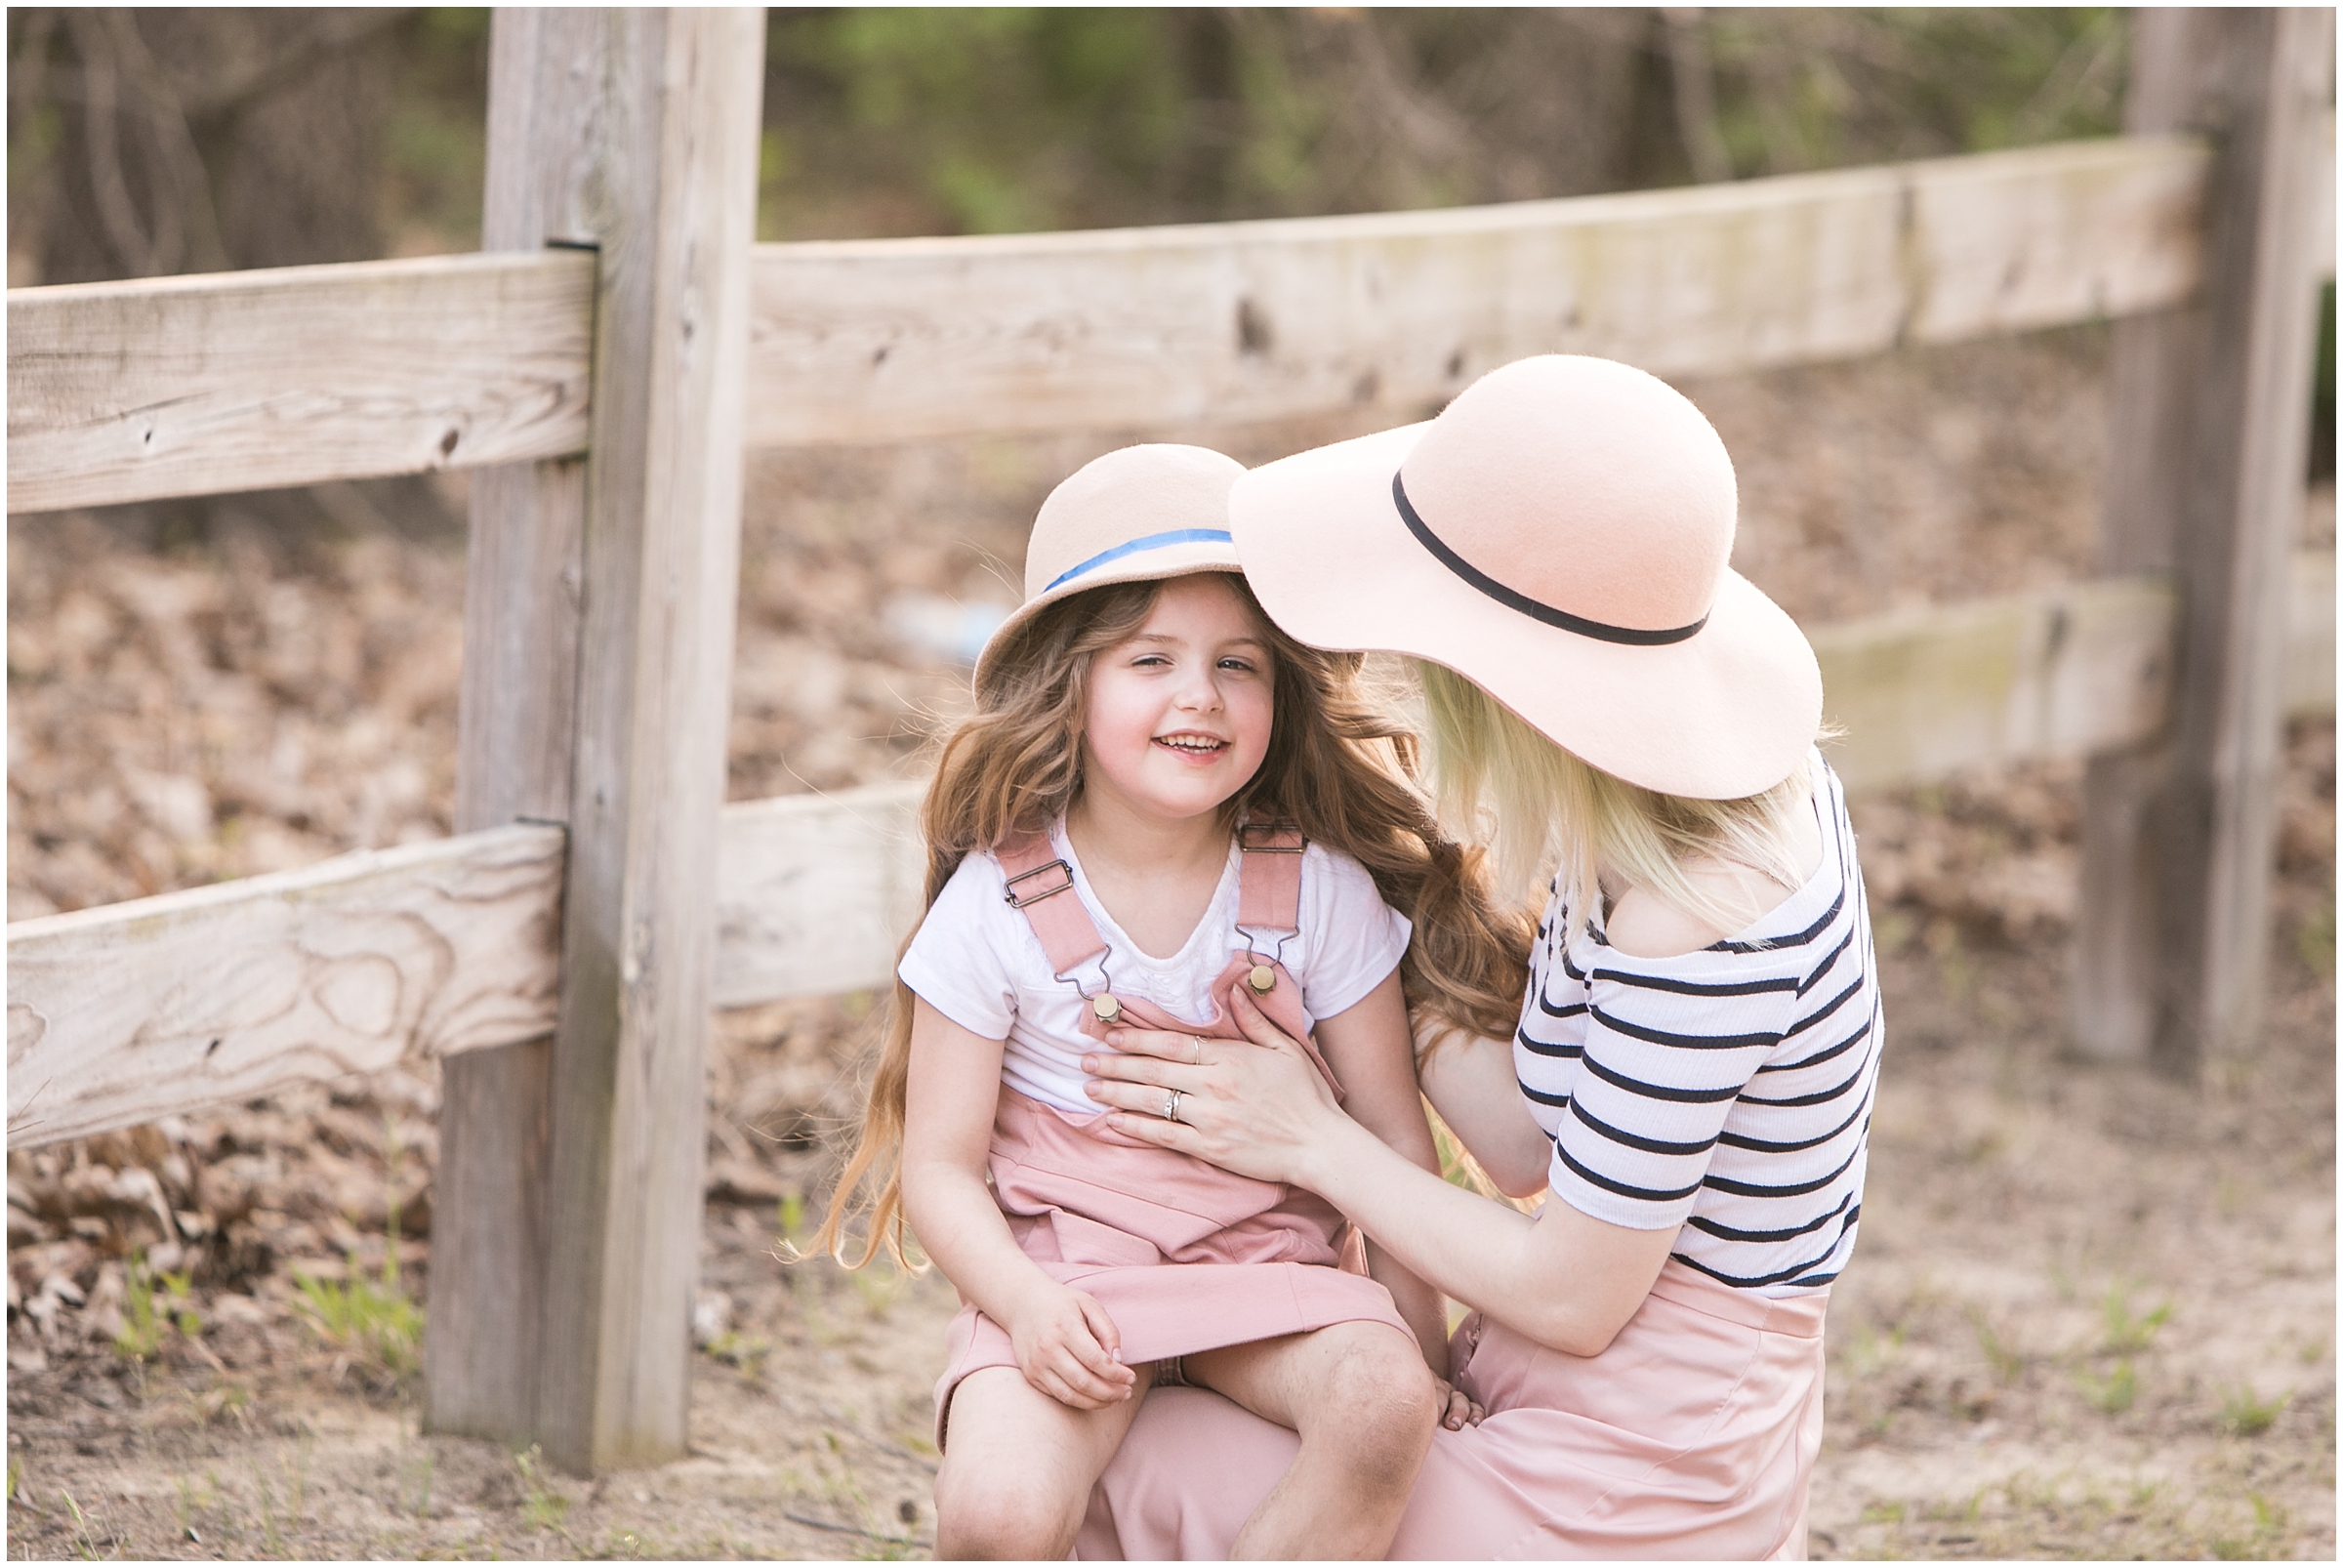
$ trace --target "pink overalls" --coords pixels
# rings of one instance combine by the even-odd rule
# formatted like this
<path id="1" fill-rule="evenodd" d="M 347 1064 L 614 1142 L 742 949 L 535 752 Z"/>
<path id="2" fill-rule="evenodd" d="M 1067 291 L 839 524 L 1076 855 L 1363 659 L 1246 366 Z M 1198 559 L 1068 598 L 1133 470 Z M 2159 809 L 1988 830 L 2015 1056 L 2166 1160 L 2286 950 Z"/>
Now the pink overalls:
<path id="1" fill-rule="evenodd" d="M 1120 1333 L 1122 1360 L 1135 1365 L 1357 1320 L 1381 1321 L 1414 1338 L 1383 1287 L 1364 1275 L 1360 1249 L 1336 1211 L 1309 1192 L 1244 1177 L 1112 1131 L 1103 1116 L 1064 1113 L 1003 1087 L 988 1159 L 990 1183 L 1018 1246 L 1051 1277 L 1098 1300 Z M 1339 1098 L 1341 1091 L 1308 1034 L 1298 985 L 1271 954 L 1233 959 L 1213 987 L 1213 1016 L 1201 1022 L 1179 1019 L 1141 1000 L 1097 995 L 1083 1029 L 1097 1039 L 1118 1024 L 1226 1039 L 1244 1038 L 1220 998 L 1243 979 L 1269 1019 L 1305 1048 Z M 1107 948 L 1046 836 L 1032 834 L 999 848 L 1010 902 L 1024 912 L 1059 979 L 1066 980 Z M 1239 933 L 1297 931 L 1302 847 L 1299 832 L 1252 827 L 1241 830 Z M 1007 1332 L 965 1302 L 947 1333 L 947 1366 L 936 1387 L 937 1444 L 943 1446 L 952 1392 L 963 1378 L 982 1368 L 1016 1365 Z"/>

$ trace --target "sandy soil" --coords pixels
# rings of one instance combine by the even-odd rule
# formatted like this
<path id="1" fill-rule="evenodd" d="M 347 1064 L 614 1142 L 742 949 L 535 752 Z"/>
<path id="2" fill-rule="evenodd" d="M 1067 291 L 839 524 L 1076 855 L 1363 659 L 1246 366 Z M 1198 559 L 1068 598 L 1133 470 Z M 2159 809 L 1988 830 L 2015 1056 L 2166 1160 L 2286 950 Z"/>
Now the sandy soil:
<path id="1" fill-rule="evenodd" d="M 1892 1020 L 1860 1255 L 1832 1300 L 1830 1419 L 1813 1505 L 1818 1556 L 2332 1556 L 2334 1517 L 2333 732 L 2324 721 L 2298 724 L 2289 738 L 2274 1007 L 2265 1039 L 2190 1089 L 2065 1056 L 2062 1024 L 2078 798 L 2076 768 L 2041 768 L 1858 803 Z M 418 1431 L 413 1303 L 427 1300 L 435 1081 L 429 1065 L 9 1158 L 9 1551 L 26 1556 L 908 1556 L 932 1541 L 927 1396 L 952 1298 L 941 1280 L 776 1261 L 776 1237 L 805 1228 L 854 1107 L 868 998 L 771 1005 L 721 1016 L 711 1070 L 709 1193 L 689 1458 L 586 1482 L 493 1445 Z M 363 494 L 339 496 L 335 529 L 292 541 L 261 516 L 11 518 L 9 909 L 19 919 L 444 832 L 451 792 L 461 531 L 373 516 Z M 2099 457 L 2103 339 L 2076 333 L 1692 387 L 1738 455 L 1747 511 L 1737 560 L 1798 615 L 1818 620 L 2065 579 L 2086 569 Z M 732 752 L 736 799 L 907 775 L 966 681 L 945 653 L 967 602 L 1009 599 L 1026 518 L 1049 482 L 1121 435 L 760 457 L 752 469 Z M 1254 460 L 1350 431 L 1334 422 L 1191 433 Z M 2306 518 L 2306 535 L 2332 547 L 2331 490 Z"/>

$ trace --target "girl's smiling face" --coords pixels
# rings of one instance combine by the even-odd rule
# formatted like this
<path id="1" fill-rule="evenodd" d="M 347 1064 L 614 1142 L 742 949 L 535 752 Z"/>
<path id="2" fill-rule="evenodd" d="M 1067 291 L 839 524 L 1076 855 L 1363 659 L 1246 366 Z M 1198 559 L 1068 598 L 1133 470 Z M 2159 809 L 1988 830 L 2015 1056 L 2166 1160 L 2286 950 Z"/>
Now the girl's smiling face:
<path id="1" fill-rule="evenodd" d="M 1144 817 L 1175 822 L 1216 809 L 1252 779 L 1267 753 L 1273 719 L 1272 653 L 1252 614 L 1221 572 L 1205 572 L 1167 581 L 1142 626 L 1128 640 L 1095 655 L 1089 678 L 1084 731 L 1084 788 Z"/>

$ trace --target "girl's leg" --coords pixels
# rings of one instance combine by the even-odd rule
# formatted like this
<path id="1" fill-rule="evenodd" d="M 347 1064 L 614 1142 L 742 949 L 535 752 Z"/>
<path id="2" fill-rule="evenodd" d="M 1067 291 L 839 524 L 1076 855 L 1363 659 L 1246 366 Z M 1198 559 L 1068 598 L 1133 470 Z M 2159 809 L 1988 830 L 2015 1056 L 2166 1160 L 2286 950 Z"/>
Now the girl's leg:
<path id="1" fill-rule="evenodd" d="M 1092 1485 L 1124 1437 L 1150 1382 L 1151 1368 L 1142 1367 L 1132 1398 L 1094 1412 L 1074 1409 L 1033 1387 L 1015 1367 L 989 1367 L 970 1374 L 959 1383 L 950 1400 L 946 1452 L 936 1479 L 937 1539 L 937 1559 L 1063 1559 L 1073 1547 Z"/>
<path id="2" fill-rule="evenodd" d="M 1297 1433 L 1301 1444 L 1293 1464 L 1239 1533 L 1229 1552 L 1231 1559 L 1381 1558 L 1393 1537 L 1441 1413 L 1436 1385 L 1415 1341 L 1387 1324 L 1361 1321 L 1184 1357 L 1185 1377 Z"/>

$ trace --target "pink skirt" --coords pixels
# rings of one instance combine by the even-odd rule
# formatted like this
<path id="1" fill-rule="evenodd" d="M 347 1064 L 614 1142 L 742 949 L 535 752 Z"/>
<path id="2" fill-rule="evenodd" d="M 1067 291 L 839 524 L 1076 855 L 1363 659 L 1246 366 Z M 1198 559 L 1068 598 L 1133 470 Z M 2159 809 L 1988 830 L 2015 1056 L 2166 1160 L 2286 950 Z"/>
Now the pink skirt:
<path id="1" fill-rule="evenodd" d="M 1480 1426 L 1437 1433 L 1389 1554 L 1392 1559 L 1753 1559 L 1804 1557 L 1808 1480 L 1822 1432 L 1824 1294 L 1775 1300 L 1722 1286 L 1671 1260 L 1635 1315 L 1602 1355 L 1584 1359 L 1547 1349 L 1475 1312 L 1452 1340 L 1457 1379 L 1489 1412 Z M 1218 1560 L 1296 1452 L 1295 1436 L 1205 1390 L 1175 1387 L 1152 1391 L 1095 1491 L 1076 1550 L 1081 1559 Z"/>
<path id="2" fill-rule="evenodd" d="M 998 1106 L 989 1165 L 995 1196 L 1020 1248 L 1050 1277 L 1095 1298 L 1117 1327 L 1122 1360 L 1131 1366 L 1357 1320 L 1384 1321 L 1414 1339 L 1383 1287 L 1366 1276 L 1338 1213 L 1311 1193 L 1231 1175 L 1200 1160 L 1117 1134 L 1098 1116 L 1073 1117 L 1004 1088 Z M 1017 1364 L 1007 1332 L 965 1302 L 947 1332 L 947 1366 L 936 1386 L 936 1442 L 942 1448 L 952 1393 L 961 1380 L 979 1369 Z"/>

